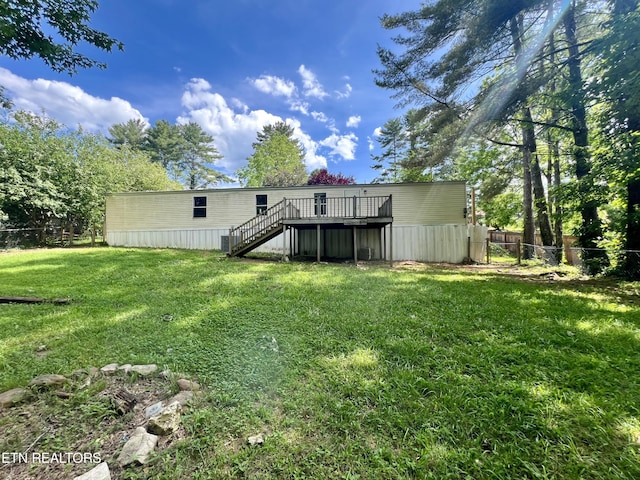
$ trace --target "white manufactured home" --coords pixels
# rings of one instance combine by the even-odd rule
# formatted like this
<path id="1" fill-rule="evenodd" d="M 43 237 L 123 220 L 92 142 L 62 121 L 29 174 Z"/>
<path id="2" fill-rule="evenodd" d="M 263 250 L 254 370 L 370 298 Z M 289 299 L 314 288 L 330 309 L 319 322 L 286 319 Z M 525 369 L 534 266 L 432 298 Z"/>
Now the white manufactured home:
<path id="1" fill-rule="evenodd" d="M 435 182 L 427 183 L 355 185 L 319 185 L 281 188 L 236 188 L 155 192 L 113 193 L 106 198 L 106 241 L 113 246 L 202 249 L 221 249 L 232 255 L 241 256 L 251 251 L 276 252 L 291 256 L 312 257 L 318 259 L 371 259 L 461 262 L 469 255 L 476 260 L 482 259 L 486 230 L 467 223 L 467 198 L 465 182 Z"/>

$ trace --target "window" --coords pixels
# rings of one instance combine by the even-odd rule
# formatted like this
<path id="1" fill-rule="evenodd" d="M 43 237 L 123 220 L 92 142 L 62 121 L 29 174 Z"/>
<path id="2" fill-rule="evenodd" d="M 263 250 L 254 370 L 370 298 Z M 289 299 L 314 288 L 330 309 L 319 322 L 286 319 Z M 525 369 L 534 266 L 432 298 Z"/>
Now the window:
<path id="1" fill-rule="evenodd" d="M 326 193 L 314 193 L 314 213 L 316 216 L 327 215 L 327 202 Z M 320 210 L 318 210 L 318 206 L 320 206 Z"/>
<path id="2" fill-rule="evenodd" d="M 256 195 L 256 215 L 264 214 L 266 212 L 267 208 L 267 195 Z"/>
<path id="3" fill-rule="evenodd" d="M 195 218 L 206 218 L 207 197 L 202 196 L 200 197 L 194 197 L 194 201 L 193 216 Z"/>

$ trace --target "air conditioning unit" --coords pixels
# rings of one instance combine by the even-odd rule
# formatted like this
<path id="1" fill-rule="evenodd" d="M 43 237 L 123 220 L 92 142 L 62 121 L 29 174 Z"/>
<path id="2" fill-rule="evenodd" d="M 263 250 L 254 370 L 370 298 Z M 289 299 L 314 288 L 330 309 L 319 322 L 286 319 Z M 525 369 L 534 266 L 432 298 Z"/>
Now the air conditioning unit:
<path id="1" fill-rule="evenodd" d="M 369 260 L 373 260 L 374 256 L 374 249 L 369 247 L 365 247 L 363 248 L 359 248 L 357 252 L 357 256 L 358 260 L 368 261 Z"/>

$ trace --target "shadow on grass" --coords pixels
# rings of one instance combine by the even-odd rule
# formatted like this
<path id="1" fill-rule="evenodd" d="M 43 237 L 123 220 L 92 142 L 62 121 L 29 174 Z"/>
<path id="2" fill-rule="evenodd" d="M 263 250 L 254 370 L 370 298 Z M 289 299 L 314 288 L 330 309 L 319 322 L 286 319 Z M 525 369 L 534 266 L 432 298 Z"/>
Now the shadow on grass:
<path id="1" fill-rule="evenodd" d="M 215 392 L 210 399 L 215 409 L 186 421 L 193 429 L 194 441 L 183 447 L 189 459 L 205 448 L 211 455 L 197 460 L 233 474 L 322 477 L 358 474 L 365 478 L 450 477 L 629 478 L 640 477 L 637 450 L 629 442 L 640 430 L 638 417 L 639 311 L 632 297 L 602 286 L 519 281 L 505 276 L 440 270 L 400 271 L 377 267 L 364 270 L 349 266 L 227 261 L 218 253 L 161 250 L 102 249 L 95 251 L 52 251 L 41 255 L 0 258 L 0 284 L 11 295 L 28 286 L 38 296 L 71 296 L 73 305 L 0 306 L 0 384 L 7 388 L 25 383 L 37 373 L 68 373 L 77 368 L 111 363 L 155 363 L 197 377 Z M 242 436 L 262 427 L 268 430 L 274 443 L 261 451 L 225 448 L 225 438 Z M 36 349 L 46 344 L 49 354 L 38 359 Z M 169 479 L 173 462 L 162 462 Z"/>

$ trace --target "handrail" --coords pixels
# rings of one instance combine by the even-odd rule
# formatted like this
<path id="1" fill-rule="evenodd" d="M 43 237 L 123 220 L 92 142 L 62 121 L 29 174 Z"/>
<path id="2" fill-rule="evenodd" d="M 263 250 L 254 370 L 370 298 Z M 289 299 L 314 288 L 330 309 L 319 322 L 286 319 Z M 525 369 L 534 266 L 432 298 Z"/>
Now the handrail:
<path id="1" fill-rule="evenodd" d="M 237 227 L 230 229 L 229 236 L 229 254 L 234 251 L 236 246 L 243 246 L 252 242 L 274 228 L 274 226 L 279 225 L 282 220 L 283 214 L 283 207 L 285 203 L 285 198 L 283 200 L 274 205 L 261 214 L 254 217 Z"/>
<path id="2" fill-rule="evenodd" d="M 229 229 L 229 254 L 239 251 L 275 233 L 275 229 L 281 228 L 284 220 L 293 220 L 319 218 L 379 218 L 392 216 L 391 195 L 386 196 L 372 196 L 295 198 L 291 199 L 284 198 L 261 214 L 257 215 L 239 226 Z"/>

